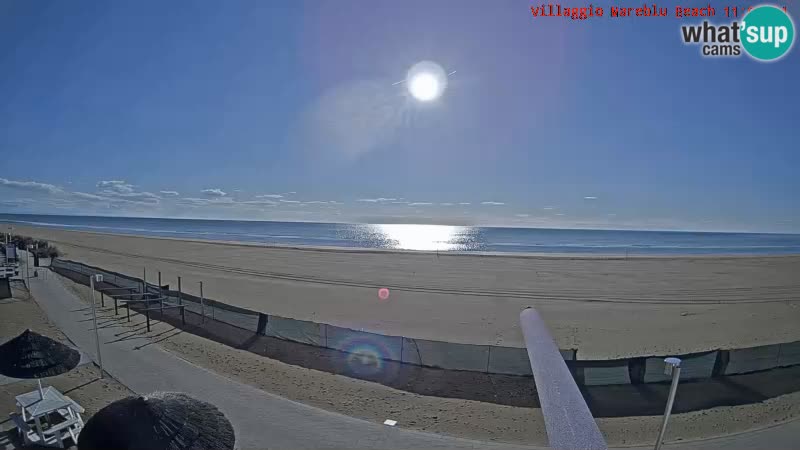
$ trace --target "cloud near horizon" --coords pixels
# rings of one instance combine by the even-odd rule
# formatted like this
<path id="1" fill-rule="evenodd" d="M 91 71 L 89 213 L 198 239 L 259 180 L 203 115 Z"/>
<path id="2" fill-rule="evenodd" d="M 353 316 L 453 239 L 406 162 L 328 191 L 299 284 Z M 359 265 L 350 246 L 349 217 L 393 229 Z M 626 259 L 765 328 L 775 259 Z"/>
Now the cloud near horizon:
<path id="1" fill-rule="evenodd" d="M 63 192 L 62 189 L 52 184 L 42 183 L 31 181 L 15 181 L 4 178 L 0 178 L 0 186 L 23 190 L 30 190 L 51 193 L 58 193 Z"/>
<path id="2" fill-rule="evenodd" d="M 31 214 L 73 214 L 178 218 L 277 220 L 344 221 L 358 221 L 364 217 L 372 217 L 380 224 L 380 217 L 409 222 L 418 222 L 448 224 L 456 223 L 484 226 L 521 226 L 563 228 L 586 227 L 620 229 L 673 229 L 719 231 L 757 231 L 734 222 L 714 221 L 685 218 L 661 218 L 633 217 L 627 212 L 592 212 L 591 200 L 596 200 L 595 196 L 577 197 L 587 202 L 581 211 L 580 205 L 566 204 L 559 207 L 516 204 L 531 211 L 540 208 L 549 213 L 542 216 L 532 213 L 515 213 L 505 208 L 486 208 L 508 204 L 500 201 L 462 202 L 408 201 L 401 197 L 385 197 L 363 198 L 346 203 L 334 200 L 291 200 L 280 198 L 290 193 L 252 195 L 246 199 L 227 194 L 222 188 L 197 189 L 204 195 L 195 197 L 183 197 L 175 190 L 147 192 L 124 180 L 103 180 L 95 183 L 97 190 L 70 190 L 63 186 L 39 181 L 0 179 L 0 212 Z M 570 214 L 555 213 L 561 207 L 569 209 Z M 400 214 L 397 206 L 409 205 Z"/>
<path id="3" fill-rule="evenodd" d="M 227 195 L 227 193 L 218 188 L 212 188 L 208 189 L 205 189 L 201 190 L 201 193 L 207 196 L 214 197 L 223 197 Z"/>
<path id="4" fill-rule="evenodd" d="M 373 203 L 377 203 L 392 202 L 397 200 L 397 198 L 385 198 L 381 197 L 379 198 L 364 198 L 356 200 L 359 202 Z"/>

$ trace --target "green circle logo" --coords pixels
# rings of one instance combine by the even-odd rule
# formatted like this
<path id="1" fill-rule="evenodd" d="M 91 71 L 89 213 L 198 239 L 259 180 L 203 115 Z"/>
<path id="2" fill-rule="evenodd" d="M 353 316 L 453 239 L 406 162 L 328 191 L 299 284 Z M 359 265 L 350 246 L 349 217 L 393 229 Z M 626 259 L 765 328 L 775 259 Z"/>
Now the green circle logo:
<path id="1" fill-rule="evenodd" d="M 795 32 L 793 21 L 789 15 L 780 8 L 769 5 L 763 5 L 755 8 L 746 14 L 742 21 L 740 33 L 743 47 L 750 56 L 760 61 L 767 62 L 776 61 L 785 55 L 793 45 Z"/>

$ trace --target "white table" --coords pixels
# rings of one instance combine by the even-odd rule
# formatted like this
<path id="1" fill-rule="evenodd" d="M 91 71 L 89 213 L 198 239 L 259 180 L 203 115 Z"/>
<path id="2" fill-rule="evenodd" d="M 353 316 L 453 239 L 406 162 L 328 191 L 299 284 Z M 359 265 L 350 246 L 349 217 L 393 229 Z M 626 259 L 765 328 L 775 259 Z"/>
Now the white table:
<path id="1" fill-rule="evenodd" d="M 71 399 L 63 395 L 53 387 L 46 387 L 41 394 L 38 390 L 17 396 L 16 401 L 21 413 L 22 423 L 28 423 L 32 421 L 35 423 L 35 430 L 29 428 L 25 429 L 20 428 L 27 442 L 37 443 L 43 445 L 56 445 L 63 448 L 62 439 L 70 435 L 76 443 L 77 436 L 83 426 L 83 421 L 80 414 L 84 409 Z M 56 412 L 66 420 L 46 430 L 42 430 L 41 418 Z"/>

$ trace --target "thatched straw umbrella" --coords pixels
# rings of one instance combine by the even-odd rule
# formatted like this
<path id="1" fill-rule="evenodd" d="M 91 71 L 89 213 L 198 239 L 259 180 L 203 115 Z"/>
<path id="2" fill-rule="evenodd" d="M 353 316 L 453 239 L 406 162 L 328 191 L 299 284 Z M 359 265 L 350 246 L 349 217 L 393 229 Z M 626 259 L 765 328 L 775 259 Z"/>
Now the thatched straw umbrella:
<path id="1" fill-rule="evenodd" d="M 86 424 L 80 434 L 78 442 L 78 450 L 132 449 L 173 450 L 229 450 L 234 448 L 235 440 L 234 429 L 223 413 L 212 404 L 195 399 L 183 393 L 165 392 L 159 392 L 137 397 L 133 396 L 111 403 L 96 413 Z"/>
<path id="2" fill-rule="evenodd" d="M 80 352 L 52 339 L 38 334 L 30 330 L 26 330 L 18 336 L 0 345 L 0 374 L 13 378 L 34 379 L 38 380 L 40 396 L 43 394 L 40 378 L 60 375 L 73 369 L 80 363 Z"/>

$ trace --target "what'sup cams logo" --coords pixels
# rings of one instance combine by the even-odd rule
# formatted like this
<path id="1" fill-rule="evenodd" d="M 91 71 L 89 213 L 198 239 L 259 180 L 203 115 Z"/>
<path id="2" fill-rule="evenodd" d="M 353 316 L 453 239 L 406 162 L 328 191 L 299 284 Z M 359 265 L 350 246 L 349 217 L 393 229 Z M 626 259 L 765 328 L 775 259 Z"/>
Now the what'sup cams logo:
<path id="1" fill-rule="evenodd" d="M 681 25 L 682 38 L 686 45 L 701 44 L 701 55 L 708 57 L 738 57 L 745 54 L 758 61 L 765 62 L 775 62 L 787 55 L 793 45 L 795 36 L 795 28 L 792 19 L 783 9 L 769 5 L 763 5 L 752 9 L 742 18 L 741 22 L 734 22 L 730 24 L 711 24 L 705 20 L 701 25 Z"/>

